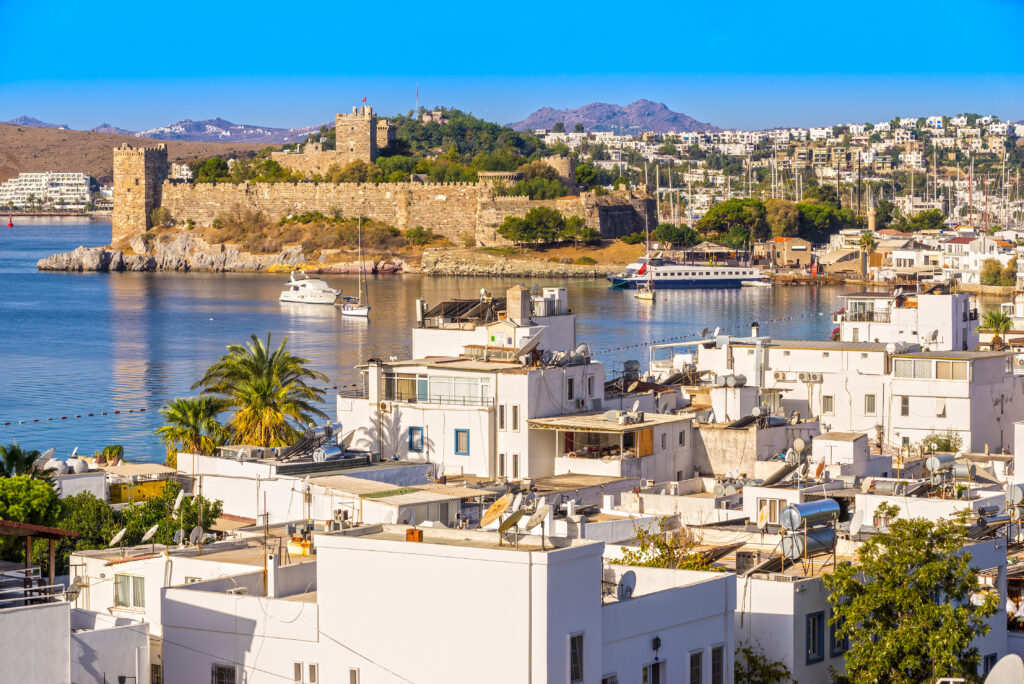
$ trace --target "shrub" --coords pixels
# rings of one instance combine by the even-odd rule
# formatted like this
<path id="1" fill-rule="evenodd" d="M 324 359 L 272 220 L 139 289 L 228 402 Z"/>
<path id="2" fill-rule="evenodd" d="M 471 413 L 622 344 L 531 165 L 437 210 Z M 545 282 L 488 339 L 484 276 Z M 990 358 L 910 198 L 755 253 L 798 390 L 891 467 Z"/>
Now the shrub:
<path id="1" fill-rule="evenodd" d="M 474 235 L 466 233 L 461 236 L 460 240 L 463 247 L 474 247 L 476 244 L 476 240 Z"/>
<path id="2" fill-rule="evenodd" d="M 173 225 L 174 222 L 169 210 L 163 207 L 158 207 L 153 209 L 150 216 L 153 226 L 166 227 Z"/>
<path id="3" fill-rule="evenodd" d="M 405 236 L 408 241 L 414 245 L 421 246 L 429 243 L 440 237 L 430 229 L 420 226 L 416 226 L 405 231 Z"/>
<path id="4" fill-rule="evenodd" d="M 593 258 L 588 256 L 581 256 L 576 258 L 573 263 L 577 265 L 593 265 L 598 262 Z"/>
<path id="5" fill-rule="evenodd" d="M 626 244 L 630 245 L 641 244 L 644 240 L 644 236 L 639 233 L 635 232 L 634 233 L 618 237 L 618 240 Z"/>

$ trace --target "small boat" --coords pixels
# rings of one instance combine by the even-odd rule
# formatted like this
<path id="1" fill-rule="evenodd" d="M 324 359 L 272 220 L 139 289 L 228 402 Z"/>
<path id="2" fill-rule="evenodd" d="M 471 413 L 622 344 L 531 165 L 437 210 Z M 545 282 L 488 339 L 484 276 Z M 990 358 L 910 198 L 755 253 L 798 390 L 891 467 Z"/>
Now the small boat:
<path id="1" fill-rule="evenodd" d="M 309 278 L 304 272 L 291 272 L 289 286 L 280 294 L 279 301 L 284 302 L 308 304 L 334 304 L 342 291 L 330 288 L 324 280 Z"/>
<path id="2" fill-rule="evenodd" d="M 639 300 L 649 301 L 653 302 L 656 301 L 655 294 L 649 285 L 641 285 L 638 289 L 637 294 L 634 296 Z"/>
<path id="3" fill-rule="evenodd" d="M 767 287 L 771 287 L 771 282 L 767 280 L 746 280 L 741 282 L 741 286 L 746 287 L 757 287 L 762 288 Z"/>
<path id="4" fill-rule="evenodd" d="M 370 308 L 369 303 L 368 290 L 366 286 L 365 271 L 361 241 L 361 217 L 358 224 L 359 275 L 358 284 L 358 296 L 354 298 L 352 297 L 345 297 L 336 305 L 340 308 L 342 316 L 361 318 L 368 319 Z"/>

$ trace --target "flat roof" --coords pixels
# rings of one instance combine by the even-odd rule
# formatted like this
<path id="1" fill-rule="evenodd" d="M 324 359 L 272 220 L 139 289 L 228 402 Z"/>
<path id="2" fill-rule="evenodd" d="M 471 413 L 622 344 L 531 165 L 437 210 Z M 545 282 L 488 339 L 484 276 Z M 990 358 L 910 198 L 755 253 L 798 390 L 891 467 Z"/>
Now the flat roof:
<path id="1" fill-rule="evenodd" d="M 885 351 L 887 344 L 878 342 L 854 342 L 823 340 L 789 340 L 783 339 L 765 338 L 762 342 L 762 348 L 786 348 L 795 349 L 828 350 L 873 351 Z M 754 347 L 755 343 L 750 338 L 744 338 L 740 341 L 731 341 L 730 345 L 738 347 Z"/>
<path id="2" fill-rule="evenodd" d="M 375 525 L 362 534 L 358 533 L 359 527 L 331 534 L 351 538 L 407 543 L 410 552 L 425 544 L 443 546 L 501 550 L 511 552 L 539 552 L 546 553 L 570 547 L 575 547 L 599 543 L 592 540 L 560 537 L 544 537 L 542 548 L 540 535 L 518 534 L 518 547 L 514 541 L 510 541 L 511 534 L 502 535 L 495 530 L 466 530 L 443 528 L 420 528 L 422 535 L 422 542 L 407 542 L 406 531 L 413 527 L 409 525 Z"/>
<path id="3" fill-rule="evenodd" d="M 321 477 L 311 478 L 310 483 L 340 492 L 361 497 L 365 497 L 391 505 L 414 505 L 446 502 L 483 496 L 490 494 L 488 490 L 463 487 L 438 483 L 428 483 L 404 486 L 391 483 L 375 481 L 343 475 L 332 475 Z"/>
<path id="4" fill-rule="evenodd" d="M 154 463 L 121 463 L 117 465 L 105 465 L 97 466 L 97 469 L 113 475 L 124 477 L 139 476 L 145 476 L 172 475 L 179 472 L 174 468 Z"/>
<path id="5" fill-rule="evenodd" d="M 868 436 L 864 433 L 844 432 L 829 432 L 825 433 L 822 433 L 814 437 L 813 440 L 840 441 L 846 441 L 853 442 L 862 437 L 866 438 Z"/>
<path id="6" fill-rule="evenodd" d="M 1006 357 L 1014 353 L 1010 351 L 920 351 L 895 354 L 894 358 L 906 357 L 915 358 L 951 359 L 956 360 L 972 360 L 984 358 Z"/>
<path id="7" fill-rule="evenodd" d="M 600 486 L 616 482 L 639 481 L 639 478 L 630 478 L 571 473 L 533 478 L 533 482 L 538 495 L 543 495 Z"/>
<path id="8" fill-rule="evenodd" d="M 601 411 L 527 420 L 527 424 L 532 427 L 544 430 L 562 430 L 592 432 L 621 433 L 627 433 L 667 424 L 691 420 L 689 416 L 644 412 L 644 421 L 640 423 L 622 424 L 605 419 L 605 412 Z"/>
<path id="9" fill-rule="evenodd" d="M 888 292 L 875 292 L 864 291 L 860 292 L 851 292 L 839 295 L 842 298 L 889 298 L 893 295 Z"/>

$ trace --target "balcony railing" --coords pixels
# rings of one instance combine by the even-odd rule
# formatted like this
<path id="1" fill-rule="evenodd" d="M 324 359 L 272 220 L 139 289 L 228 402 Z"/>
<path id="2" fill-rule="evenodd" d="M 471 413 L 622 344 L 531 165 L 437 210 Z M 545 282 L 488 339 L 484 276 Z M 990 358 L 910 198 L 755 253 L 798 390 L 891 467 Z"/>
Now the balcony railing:
<path id="1" fill-rule="evenodd" d="M 963 322 L 967 322 L 968 320 L 973 321 L 978 320 L 978 309 L 972 309 L 968 312 L 964 312 L 962 318 Z"/>
<path id="2" fill-rule="evenodd" d="M 386 393 L 382 400 L 402 403 L 437 404 L 457 406 L 468 406 L 481 407 L 492 406 L 495 400 L 491 397 L 456 396 L 450 395 L 420 395 L 408 396 L 402 395 L 396 396 Z"/>
<path id="3" fill-rule="evenodd" d="M 845 320 L 851 322 L 865 322 L 890 323 L 890 312 L 886 310 L 879 310 L 877 311 L 847 311 L 845 315 Z"/>

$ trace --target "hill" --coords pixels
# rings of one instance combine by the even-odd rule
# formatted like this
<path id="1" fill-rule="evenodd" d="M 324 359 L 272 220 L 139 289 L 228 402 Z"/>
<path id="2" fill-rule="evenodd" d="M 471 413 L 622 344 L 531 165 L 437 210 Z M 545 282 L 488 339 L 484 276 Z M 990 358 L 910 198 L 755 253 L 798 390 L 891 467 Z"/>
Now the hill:
<path id="1" fill-rule="evenodd" d="M 23 172 L 56 171 L 81 172 L 94 176 L 101 182 L 107 183 L 112 180 L 113 148 L 126 142 L 134 146 L 152 146 L 162 142 L 166 142 L 170 161 L 184 161 L 218 155 L 233 156 L 262 149 L 265 145 L 258 143 L 165 141 L 105 133 L 0 124 L 0 182 Z"/>
<path id="2" fill-rule="evenodd" d="M 711 124 L 699 121 L 685 114 L 672 111 L 664 104 L 642 99 L 625 106 L 603 103 L 591 103 L 578 108 L 560 110 L 546 107 L 536 111 L 524 120 L 507 125 L 516 130 L 551 129 L 555 123 L 563 122 L 569 131 L 577 123 L 582 123 L 586 131 L 638 131 L 643 130 L 663 133 L 700 130 L 719 130 Z"/>
<path id="3" fill-rule="evenodd" d="M 29 126 L 45 128 L 68 128 L 67 124 L 56 124 L 42 121 L 26 115 L 21 116 L 3 123 L 14 125 Z"/>
<path id="4" fill-rule="evenodd" d="M 236 124 L 218 117 L 196 121 L 184 119 L 169 125 L 133 133 L 137 136 L 156 139 L 216 142 L 260 142 L 266 145 L 303 142 L 310 133 L 319 130 L 320 126 L 308 126 L 291 129 L 270 127 L 246 124 Z"/>

